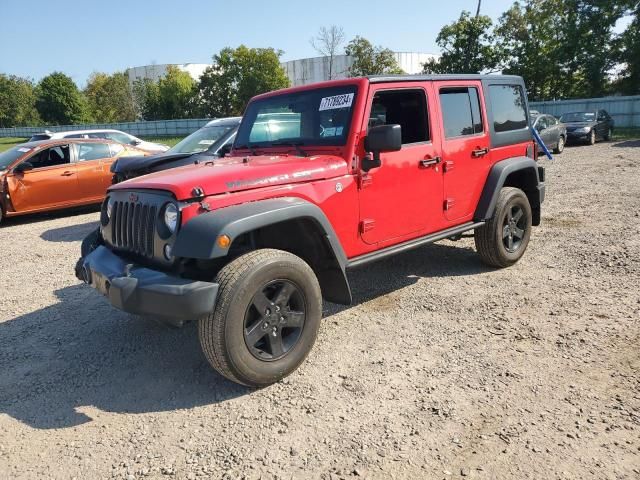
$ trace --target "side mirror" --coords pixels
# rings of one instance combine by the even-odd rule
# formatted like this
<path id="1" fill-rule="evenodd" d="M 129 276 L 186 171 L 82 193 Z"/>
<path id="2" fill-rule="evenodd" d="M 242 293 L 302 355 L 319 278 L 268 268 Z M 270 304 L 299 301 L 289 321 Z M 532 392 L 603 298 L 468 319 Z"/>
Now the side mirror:
<path id="1" fill-rule="evenodd" d="M 363 159 L 362 166 L 363 171 L 367 172 L 373 168 L 381 167 L 380 153 L 383 152 L 397 151 L 401 150 L 402 146 L 401 126 L 398 124 L 384 125 L 375 126 L 370 128 L 364 142 L 364 147 L 366 151 L 372 153 L 372 158 L 368 155 Z"/>
<path id="2" fill-rule="evenodd" d="M 218 150 L 217 154 L 220 158 L 224 158 L 226 156 L 230 153 L 232 148 L 232 144 L 229 143 L 224 145 Z"/>
<path id="3" fill-rule="evenodd" d="M 14 170 L 15 173 L 23 173 L 27 171 L 31 170 L 35 167 L 34 166 L 31 162 L 25 161 L 15 167 Z"/>
<path id="4" fill-rule="evenodd" d="M 141 140 L 135 139 L 130 142 L 131 145 L 136 146 L 140 145 L 142 143 Z"/>

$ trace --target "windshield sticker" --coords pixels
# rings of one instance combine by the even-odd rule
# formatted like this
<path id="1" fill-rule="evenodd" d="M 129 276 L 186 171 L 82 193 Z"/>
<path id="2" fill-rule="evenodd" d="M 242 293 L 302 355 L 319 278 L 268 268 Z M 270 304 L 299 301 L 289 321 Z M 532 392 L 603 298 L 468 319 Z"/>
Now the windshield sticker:
<path id="1" fill-rule="evenodd" d="M 214 142 L 214 140 L 203 139 L 198 142 L 199 145 L 212 145 Z"/>
<path id="2" fill-rule="evenodd" d="M 350 94 L 345 94 L 322 98 L 319 107 L 319 111 L 321 111 L 351 107 L 354 97 L 354 93 L 348 93 Z"/>
<path id="3" fill-rule="evenodd" d="M 332 128 L 325 128 L 322 134 L 323 137 L 328 137 L 335 136 L 336 134 L 336 128 L 334 127 L 330 127 Z"/>
<path id="4" fill-rule="evenodd" d="M 32 150 L 30 148 L 22 147 L 18 149 L 19 152 L 23 152 L 26 153 Z"/>

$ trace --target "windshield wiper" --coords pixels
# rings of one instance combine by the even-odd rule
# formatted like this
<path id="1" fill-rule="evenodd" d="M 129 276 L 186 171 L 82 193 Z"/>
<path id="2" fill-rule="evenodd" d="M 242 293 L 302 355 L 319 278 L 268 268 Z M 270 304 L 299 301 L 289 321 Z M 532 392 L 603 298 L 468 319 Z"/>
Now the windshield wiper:
<path id="1" fill-rule="evenodd" d="M 239 149 L 248 149 L 251 153 L 253 156 L 257 156 L 257 152 L 255 149 L 255 148 L 248 144 L 244 145 L 240 145 L 234 148 Z"/>
<path id="2" fill-rule="evenodd" d="M 281 141 L 277 141 L 275 142 L 271 142 L 270 145 L 273 146 L 293 146 L 298 154 L 304 157 L 308 157 L 308 155 L 305 151 L 300 148 L 300 146 L 305 144 L 303 142 Z"/>

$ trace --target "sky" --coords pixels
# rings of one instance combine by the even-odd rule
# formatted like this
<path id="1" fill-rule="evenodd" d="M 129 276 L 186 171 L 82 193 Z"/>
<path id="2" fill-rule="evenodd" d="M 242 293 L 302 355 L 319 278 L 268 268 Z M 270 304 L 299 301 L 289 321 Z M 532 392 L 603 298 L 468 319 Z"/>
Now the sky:
<path id="1" fill-rule="evenodd" d="M 271 47 L 284 51 L 282 61 L 317 56 L 309 41 L 321 26 L 339 25 L 344 29 L 347 40 L 360 35 L 379 45 L 398 51 L 439 52 L 435 40 L 440 28 L 456 19 L 464 8 L 475 13 L 477 0 L 373 0 L 361 1 L 225 0 L 150 0 L 146 1 L 124 0 L 0 0 L 0 73 L 19 75 L 37 80 L 54 71 L 62 71 L 70 76 L 83 88 L 89 75 L 95 71 L 111 73 L 135 66 L 170 63 L 210 63 L 214 53 L 227 46 Z M 495 20 L 512 4 L 514 0 L 483 0 L 481 12 Z"/>
<path id="2" fill-rule="evenodd" d="M 347 40 L 359 35 L 395 51 L 418 51 L 437 53 L 436 36 L 443 25 L 456 19 L 464 8 L 475 12 L 476 0 L 400 0 L 392 2 L 380 0 L 355 1 L 231 0 L 168 0 L 138 1 L 108 0 L 99 2 L 88 0 L 0 0 L 0 72 L 27 77 L 37 80 L 56 70 L 66 72 L 82 87 L 93 71 L 109 72 L 122 71 L 128 67 L 168 63 L 210 63 L 214 53 L 227 46 L 272 47 L 284 51 L 282 61 L 318 55 L 308 42 L 321 26 L 338 25 L 344 29 Z M 495 19 L 512 4 L 513 0 L 484 0 L 481 12 Z"/>

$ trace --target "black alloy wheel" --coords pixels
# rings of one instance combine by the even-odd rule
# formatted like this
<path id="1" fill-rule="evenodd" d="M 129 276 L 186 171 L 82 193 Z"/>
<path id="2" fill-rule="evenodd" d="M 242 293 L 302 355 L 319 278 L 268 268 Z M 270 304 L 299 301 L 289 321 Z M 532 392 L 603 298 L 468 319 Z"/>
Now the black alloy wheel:
<path id="1" fill-rule="evenodd" d="M 515 253 L 522 245 L 525 234 L 529 221 L 525 212 L 521 205 L 516 204 L 511 206 L 507 210 L 503 220 L 503 230 L 502 239 L 505 249 L 510 253 Z"/>
<path id="2" fill-rule="evenodd" d="M 273 361 L 281 358 L 291 351 L 300 339 L 305 322 L 307 308 L 303 292 L 297 285 L 288 280 L 273 280 L 268 283 L 254 295 L 246 312 L 244 320 L 244 339 L 249 350 L 257 359 L 265 361 Z"/>

